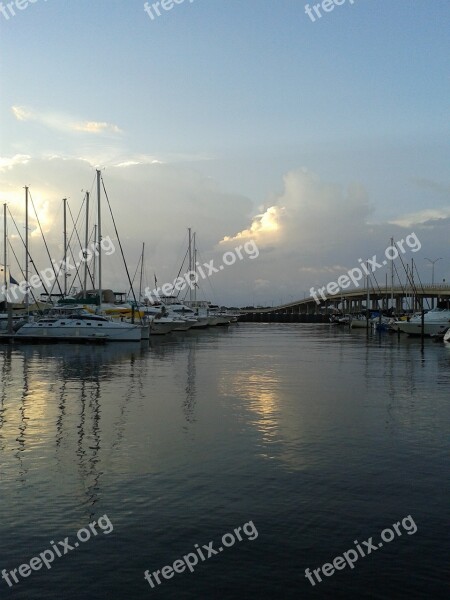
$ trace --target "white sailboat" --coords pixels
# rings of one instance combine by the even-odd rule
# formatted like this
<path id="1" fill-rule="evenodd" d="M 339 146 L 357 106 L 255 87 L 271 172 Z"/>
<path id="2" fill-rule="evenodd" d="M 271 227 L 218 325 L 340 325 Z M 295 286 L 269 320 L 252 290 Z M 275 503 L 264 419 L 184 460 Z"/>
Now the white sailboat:
<path id="1" fill-rule="evenodd" d="M 16 333 L 17 338 L 32 339 L 56 339 L 72 341 L 83 341 L 104 339 L 106 341 L 141 341 L 141 335 L 140 326 L 113 321 L 104 316 L 91 314 L 80 306 L 60 306 L 52 309 L 44 316 L 25 323 Z"/>
<path id="2" fill-rule="evenodd" d="M 120 321 L 115 321 L 102 314 L 103 291 L 102 286 L 102 248 L 99 244 L 98 267 L 98 293 L 99 305 L 96 314 L 92 314 L 85 309 L 80 299 L 80 304 L 61 305 L 51 310 L 49 314 L 30 322 L 25 323 L 17 332 L 17 337 L 30 338 L 49 338 L 66 339 L 70 341 L 95 339 L 102 338 L 109 341 L 139 341 L 147 338 L 149 329 L 142 325 Z M 101 243 L 101 194 L 100 189 L 101 173 L 97 170 L 98 223 L 98 238 Z"/>

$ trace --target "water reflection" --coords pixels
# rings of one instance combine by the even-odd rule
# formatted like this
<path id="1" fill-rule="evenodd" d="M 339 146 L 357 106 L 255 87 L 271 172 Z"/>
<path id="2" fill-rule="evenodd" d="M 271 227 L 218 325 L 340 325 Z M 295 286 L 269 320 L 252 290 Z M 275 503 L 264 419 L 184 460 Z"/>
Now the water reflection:
<path id="1" fill-rule="evenodd" d="M 148 348 L 139 344 L 111 345 L 103 347 L 62 345 L 4 347 L 1 354 L 3 359 L 0 375 L 0 446 L 4 468 L 0 473 L 7 476 L 7 483 L 29 484 L 44 461 L 49 467 L 54 461 L 62 489 L 76 486 L 80 502 L 89 508 L 89 513 L 93 516 L 100 495 L 101 463 L 107 454 L 102 457 L 104 435 L 113 438 L 110 446 L 118 448 L 124 435 L 126 407 L 132 397 L 143 396 Z M 118 407 L 119 413 L 111 432 L 102 419 L 102 406 L 110 400 L 110 388 L 115 379 L 123 378 L 124 373 L 129 384 Z"/>
<path id="2" fill-rule="evenodd" d="M 261 434 L 264 442 L 269 443 L 273 442 L 276 438 L 279 432 L 279 421 L 280 417 L 279 406 L 279 399 L 277 393 L 277 389 L 279 386 L 279 379 L 273 374 L 269 374 L 265 372 L 241 372 L 232 377 L 222 388 L 230 387 L 232 392 L 244 400 L 246 406 L 253 414 L 252 424 L 256 427 Z"/>
<path id="3" fill-rule="evenodd" d="M 195 422 L 196 387 L 196 365 L 195 361 L 196 349 L 194 345 L 189 347 L 187 354 L 186 379 L 185 396 L 183 403 L 183 411 L 187 422 L 191 423 Z"/>

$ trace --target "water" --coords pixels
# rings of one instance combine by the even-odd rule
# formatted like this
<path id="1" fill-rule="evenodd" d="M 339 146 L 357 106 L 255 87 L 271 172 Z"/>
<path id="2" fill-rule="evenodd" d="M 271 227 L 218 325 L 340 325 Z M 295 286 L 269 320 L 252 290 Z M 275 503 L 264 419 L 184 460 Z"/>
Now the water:
<path id="1" fill-rule="evenodd" d="M 322 325 L 284 325 L 240 324 L 227 329 L 216 328 L 152 341 L 150 347 L 127 345 L 98 347 L 65 345 L 0 347 L 0 569 L 12 571 L 67 537 L 72 546 L 78 530 L 106 515 L 89 540 L 24 578 L 10 587 L 0 579 L 0 599 L 160 599 L 399 598 L 448 598 L 449 552 L 450 348 L 427 341 L 422 354 L 419 341 L 385 335 L 367 340 L 365 331 L 350 332 Z M 316 569 L 371 538 L 378 543 L 381 531 L 398 523 L 402 534 L 354 563 L 312 585 L 305 576 L 305 568 Z M 234 544 L 209 558 L 188 570 L 152 586 L 144 579 L 144 570 L 157 571 L 212 541 L 217 552 L 223 535 L 244 526 Z"/>

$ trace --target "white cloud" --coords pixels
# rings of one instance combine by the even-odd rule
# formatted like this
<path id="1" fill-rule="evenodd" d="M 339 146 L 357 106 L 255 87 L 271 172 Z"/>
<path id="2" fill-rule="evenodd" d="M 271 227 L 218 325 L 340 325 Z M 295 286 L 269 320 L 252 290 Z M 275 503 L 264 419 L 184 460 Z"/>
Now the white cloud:
<path id="1" fill-rule="evenodd" d="M 176 276 L 186 249 L 186 229 L 191 226 L 197 233 L 200 263 L 213 259 L 220 264 L 222 254 L 252 238 L 258 245 L 261 255 L 253 260 L 244 257 L 210 279 L 215 297 L 209 284 L 202 284 L 207 298 L 229 304 L 276 304 L 281 300 L 302 298 L 312 285 L 320 286 L 336 280 L 338 275 L 358 265 L 358 258 L 366 259 L 384 252 L 392 235 L 397 242 L 413 231 L 407 222 L 401 218 L 395 223 L 369 224 L 372 211 L 368 195 L 361 185 L 353 184 L 345 188 L 321 181 L 319 177 L 303 169 L 287 173 L 284 178 L 284 188 L 279 194 L 270 194 L 270 200 L 256 212 L 250 199 L 235 193 L 225 193 L 213 179 L 201 175 L 187 164 L 161 164 L 156 157 L 123 154 L 117 163 L 102 172 L 131 273 L 136 269 L 142 242 L 146 243 L 147 284 L 153 287 L 153 272 L 157 274 L 159 283 L 170 281 Z M 95 169 L 84 159 L 52 157 L 32 159 L 18 155 L 6 161 L 0 173 L 0 191 L 23 228 L 23 185 L 28 184 L 38 209 L 54 257 L 60 258 L 62 242 L 62 197 L 68 197 L 73 213 L 77 214 L 86 190 L 92 191 L 92 210 L 95 204 Z M 448 237 L 450 215 L 413 228 L 422 243 L 422 250 L 412 255 L 427 279 L 429 274 L 423 256 L 450 256 Z M 105 261 L 105 285 L 121 289 L 128 288 L 118 252 Z M 33 219 L 33 255 L 39 265 L 46 266 L 47 260 Z M 104 202 L 103 234 L 115 239 L 108 208 Z M 450 275 L 450 259 L 436 264 L 436 280 Z M 384 273 L 380 272 L 380 281 L 384 281 Z"/>
<path id="2" fill-rule="evenodd" d="M 0 169 L 11 169 L 15 166 L 21 164 L 25 164 L 32 158 L 28 155 L 17 154 L 11 157 L 0 157 Z"/>
<path id="3" fill-rule="evenodd" d="M 117 134 L 122 132 L 117 125 L 111 124 L 104 122 L 88 121 L 86 122 L 76 122 L 69 124 L 69 127 L 73 129 L 74 131 L 78 131 L 95 134 L 104 133 L 112 133 Z"/>
<path id="4" fill-rule="evenodd" d="M 22 106 L 12 106 L 11 110 L 13 114 L 18 121 L 28 122 L 37 122 L 49 128 L 68 133 L 84 133 L 96 135 L 103 134 L 116 135 L 122 133 L 121 129 L 117 125 L 105 122 L 95 121 L 88 121 L 76 120 L 72 117 L 56 112 L 41 112 Z"/>
<path id="5" fill-rule="evenodd" d="M 413 213 L 403 215 L 389 222 L 402 227 L 411 227 L 415 225 L 426 224 L 432 224 L 432 222 L 442 219 L 446 219 L 450 217 L 450 206 L 438 209 L 427 209 Z"/>

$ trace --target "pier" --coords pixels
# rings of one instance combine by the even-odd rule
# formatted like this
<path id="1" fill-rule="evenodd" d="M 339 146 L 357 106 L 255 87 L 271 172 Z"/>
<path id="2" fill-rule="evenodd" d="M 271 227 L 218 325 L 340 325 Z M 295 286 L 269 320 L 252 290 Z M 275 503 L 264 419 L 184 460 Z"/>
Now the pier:
<path id="1" fill-rule="evenodd" d="M 416 312 L 423 309 L 427 310 L 437 306 L 450 308 L 450 284 L 422 284 L 421 288 L 408 286 L 380 287 L 376 289 L 359 288 L 344 291 L 335 296 L 328 295 L 319 305 L 312 296 L 277 306 L 260 308 L 247 308 L 240 311 L 240 321 L 261 322 L 328 322 L 329 316 L 338 312 L 346 314 L 358 314 L 363 313 L 368 309 L 374 311 L 392 312 L 397 315 L 406 312 Z"/>

